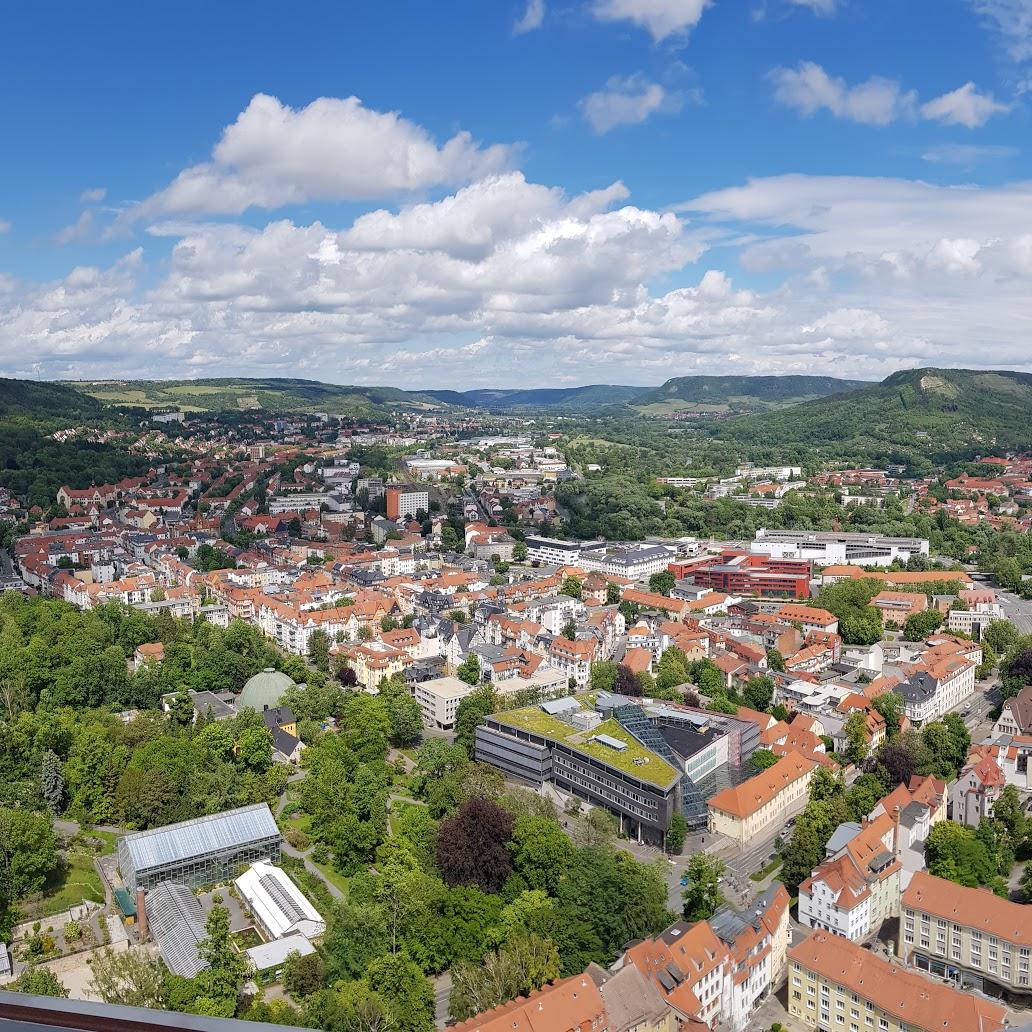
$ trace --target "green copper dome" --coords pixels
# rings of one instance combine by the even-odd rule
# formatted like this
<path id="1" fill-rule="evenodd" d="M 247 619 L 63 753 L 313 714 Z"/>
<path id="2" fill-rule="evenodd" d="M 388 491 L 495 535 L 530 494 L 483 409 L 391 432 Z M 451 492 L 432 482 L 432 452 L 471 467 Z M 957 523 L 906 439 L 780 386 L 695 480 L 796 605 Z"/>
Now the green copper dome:
<path id="1" fill-rule="evenodd" d="M 251 677 L 245 684 L 237 701 L 237 710 L 249 707 L 260 713 L 269 708 L 278 706 L 286 690 L 294 686 L 295 682 L 287 675 L 271 668 L 267 668 Z"/>

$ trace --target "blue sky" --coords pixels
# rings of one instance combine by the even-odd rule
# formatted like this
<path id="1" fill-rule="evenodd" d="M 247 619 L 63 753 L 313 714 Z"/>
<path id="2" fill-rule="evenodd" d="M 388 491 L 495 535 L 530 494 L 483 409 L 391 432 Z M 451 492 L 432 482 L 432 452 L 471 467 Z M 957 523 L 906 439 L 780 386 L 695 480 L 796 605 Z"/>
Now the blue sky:
<path id="1" fill-rule="evenodd" d="M 173 9 L 126 3 L 10 5 L 3 11 L 0 128 L 0 373 L 49 377 L 284 375 L 419 387 L 659 381 L 694 372 L 828 372 L 877 378 L 901 366 L 942 364 L 1029 368 L 1027 333 L 1032 317 L 1032 187 L 1027 183 L 1032 0 L 482 0 L 398 3 L 177 3 Z"/>

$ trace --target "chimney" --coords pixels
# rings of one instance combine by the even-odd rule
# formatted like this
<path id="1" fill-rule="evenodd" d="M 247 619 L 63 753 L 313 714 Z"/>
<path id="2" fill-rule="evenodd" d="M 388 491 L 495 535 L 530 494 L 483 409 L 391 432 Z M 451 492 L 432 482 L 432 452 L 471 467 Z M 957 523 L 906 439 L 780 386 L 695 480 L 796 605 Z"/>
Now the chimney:
<path id="1" fill-rule="evenodd" d="M 898 857 L 900 852 L 899 839 L 901 812 L 901 806 L 894 806 L 893 817 L 893 841 L 892 846 L 893 854 Z"/>
<path id="2" fill-rule="evenodd" d="M 136 895 L 137 923 L 139 938 L 141 942 L 147 941 L 148 933 L 148 923 L 145 905 L 145 893 L 142 888 L 138 888 Z"/>

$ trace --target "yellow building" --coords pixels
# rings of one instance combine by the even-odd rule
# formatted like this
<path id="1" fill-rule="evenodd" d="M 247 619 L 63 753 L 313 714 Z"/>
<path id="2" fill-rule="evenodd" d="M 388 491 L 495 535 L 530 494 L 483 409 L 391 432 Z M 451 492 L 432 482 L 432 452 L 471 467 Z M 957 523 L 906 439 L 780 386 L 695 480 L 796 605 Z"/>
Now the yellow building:
<path id="1" fill-rule="evenodd" d="M 782 826 L 788 818 L 801 811 L 807 803 L 809 783 L 819 763 L 793 750 L 782 757 L 772 766 L 737 786 L 725 788 L 710 799 L 708 805 L 708 827 L 711 832 L 723 834 L 743 845 Z"/>
<path id="2" fill-rule="evenodd" d="M 805 1026 L 827 1032 L 997 1032 L 1004 1027 L 1006 1009 L 971 993 L 962 992 L 882 958 L 840 936 L 824 931 L 814 931 L 806 940 L 789 950 L 788 1007 L 790 1015 Z"/>

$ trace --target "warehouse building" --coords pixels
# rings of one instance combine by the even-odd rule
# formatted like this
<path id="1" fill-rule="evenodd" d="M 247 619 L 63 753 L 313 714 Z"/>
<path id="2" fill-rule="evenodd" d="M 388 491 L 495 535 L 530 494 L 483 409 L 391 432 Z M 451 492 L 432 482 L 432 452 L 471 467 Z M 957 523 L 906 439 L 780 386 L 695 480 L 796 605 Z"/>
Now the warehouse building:
<path id="1" fill-rule="evenodd" d="M 280 852 L 280 832 L 267 804 L 261 803 L 124 836 L 118 846 L 119 868 L 126 886 L 133 892 L 140 888 L 151 889 L 160 882 L 173 881 L 194 887 L 230 879 L 236 866 L 260 860 L 278 859 Z"/>

